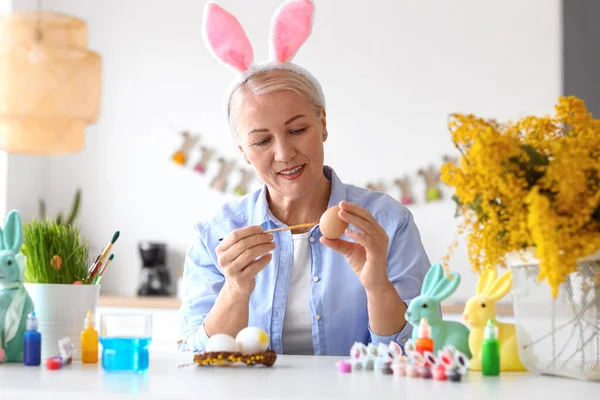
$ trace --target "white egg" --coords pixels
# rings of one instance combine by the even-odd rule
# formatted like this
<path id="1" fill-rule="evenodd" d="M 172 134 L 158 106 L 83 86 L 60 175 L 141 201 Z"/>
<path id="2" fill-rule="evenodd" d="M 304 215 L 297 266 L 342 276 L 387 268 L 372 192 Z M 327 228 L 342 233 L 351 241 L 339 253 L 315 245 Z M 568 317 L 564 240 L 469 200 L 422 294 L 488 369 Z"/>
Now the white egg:
<path id="1" fill-rule="evenodd" d="M 238 346 L 236 340 L 232 336 L 225 334 L 215 334 L 209 338 L 206 344 L 205 349 L 206 352 L 238 352 Z"/>
<path id="2" fill-rule="evenodd" d="M 269 338 L 267 334 L 263 329 L 256 327 L 248 327 L 241 330 L 238 334 L 235 339 L 242 354 L 252 354 L 264 352 L 268 348 L 269 342 Z"/>

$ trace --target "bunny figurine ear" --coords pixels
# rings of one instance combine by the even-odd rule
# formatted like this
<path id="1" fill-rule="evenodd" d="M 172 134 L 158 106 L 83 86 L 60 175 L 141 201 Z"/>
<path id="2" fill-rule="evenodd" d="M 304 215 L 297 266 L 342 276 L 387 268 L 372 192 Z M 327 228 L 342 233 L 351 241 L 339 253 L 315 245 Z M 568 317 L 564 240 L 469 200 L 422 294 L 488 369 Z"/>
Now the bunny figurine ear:
<path id="1" fill-rule="evenodd" d="M 216 58 L 237 72 L 243 72 L 249 69 L 253 65 L 254 54 L 252 46 L 245 32 L 237 18 L 214 2 L 210 2 L 205 5 L 203 27 L 203 37 L 206 44 Z"/>
<path id="2" fill-rule="evenodd" d="M 443 278 L 443 267 L 439 264 L 433 264 L 428 271 L 425 276 L 422 286 L 421 294 L 426 295 L 431 295 L 433 292 L 435 287 Z"/>
<path id="3" fill-rule="evenodd" d="M 453 278 L 445 277 L 437 283 L 437 284 L 430 295 L 435 302 L 441 302 L 453 294 L 458 287 L 460 283 L 460 276 L 456 271 L 450 275 Z"/>
<path id="4" fill-rule="evenodd" d="M 314 6 L 311 0 L 289 0 L 278 8 L 274 15 L 271 25 L 270 40 L 271 49 L 270 60 L 282 63 L 288 62 L 292 59 L 311 33 L 314 13 Z"/>
<path id="5" fill-rule="evenodd" d="M 3 248 L 11 251 L 16 254 L 20 252 L 24 239 L 21 220 L 20 215 L 16 210 L 13 210 L 7 215 L 3 233 L 2 231 Z"/>
<path id="6" fill-rule="evenodd" d="M 512 288 L 512 273 L 509 271 L 497 279 L 490 285 L 485 293 L 491 301 L 496 302 L 502 298 L 509 293 Z"/>
<path id="7" fill-rule="evenodd" d="M 490 286 L 496 278 L 496 268 L 491 267 L 487 267 L 481 274 L 477 284 L 476 291 L 476 295 L 482 295 L 486 293 Z"/>

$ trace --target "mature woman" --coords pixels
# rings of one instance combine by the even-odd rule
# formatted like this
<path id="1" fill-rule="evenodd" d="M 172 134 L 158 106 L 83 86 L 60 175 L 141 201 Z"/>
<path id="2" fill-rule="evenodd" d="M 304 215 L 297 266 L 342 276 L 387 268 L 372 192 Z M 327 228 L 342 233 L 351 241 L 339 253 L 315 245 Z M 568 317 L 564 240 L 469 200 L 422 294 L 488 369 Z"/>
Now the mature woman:
<path id="1" fill-rule="evenodd" d="M 324 166 L 324 144 L 329 136 L 322 90 L 312 75 L 287 61 L 283 65 L 249 69 L 228 96 L 228 118 L 242 155 L 264 184 L 262 189 L 227 204 L 196 227 L 196 237 L 187 255 L 185 267 L 185 294 L 180 313 L 182 350 L 202 351 L 210 335 L 224 333 L 234 336 L 246 326 L 259 326 L 269 334 L 271 348 L 281 354 L 346 355 L 354 342 L 373 343 L 396 341 L 402 345 L 413 332 L 404 316 L 408 302 L 419 294 L 424 276 L 430 265 L 411 214 L 404 206 L 386 194 L 374 192 L 344 183 L 329 166 Z M 270 229 L 318 221 L 326 209 L 339 204 L 339 217 L 350 224 L 342 238 L 331 240 L 323 237 L 318 224 L 310 228 L 264 233 Z M 219 8 L 207 8 L 207 12 L 223 11 Z M 213 36 L 211 47 L 218 47 Z M 298 0 L 291 3 L 311 3 Z"/>

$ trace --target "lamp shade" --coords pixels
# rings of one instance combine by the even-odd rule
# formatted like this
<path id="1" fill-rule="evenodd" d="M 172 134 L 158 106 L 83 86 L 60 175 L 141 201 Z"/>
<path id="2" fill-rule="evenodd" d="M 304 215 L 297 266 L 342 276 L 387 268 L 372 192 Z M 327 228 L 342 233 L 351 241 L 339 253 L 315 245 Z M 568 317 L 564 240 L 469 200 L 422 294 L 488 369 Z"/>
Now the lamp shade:
<path id="1" fill-rule="evenodd" d="M 101 87 L 101 56 L 87 48 L 88 32 L 86 23 L 82 20 L 66 14 L 36 11 L 10 13 L 0 16 L 0 149 L 12 153 L 51 155 L 75 153 L 83 150 L 86 126 L 96 122 L 99 115 Z"/>

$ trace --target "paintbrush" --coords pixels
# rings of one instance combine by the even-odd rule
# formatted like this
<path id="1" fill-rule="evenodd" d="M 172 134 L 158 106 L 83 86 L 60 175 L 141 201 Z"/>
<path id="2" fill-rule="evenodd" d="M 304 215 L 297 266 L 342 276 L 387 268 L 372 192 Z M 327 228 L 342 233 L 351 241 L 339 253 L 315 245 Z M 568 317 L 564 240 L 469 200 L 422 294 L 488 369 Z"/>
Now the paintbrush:
<path id="1" fill-rule="evenodd" d="M 105 271 L 114 258 L 114 254 L 111 254 L 106 263 L 102 266 L 100 271 L 97 276 L 95 283 L 95 284 L 99 284 Z"/>
<path id="2" fill-rule="evenodd" d="M 92 269 L 89 275 L 89 279 L 92 279 L 98 273 L 108 254 L 112 248 L 114 244 L 118 238 L 120 234 L 120 231 L 116 231 L 113 236 L 110 243 L 108 244 L 92 267 Z"/>
<path id="3" fill-rule="evenodd" d="M 271 233 L 283 231 L 296 229 L 301 228 L 311 227 L 314 226 L 320 222 L 312 222 L 310 223 L 300 224 L 286 227 L 278 228 L 270 230 L 265 231 L 264 233 Z M 221 241 L 225 238 L 220 238 L 219 241 Z"/>

